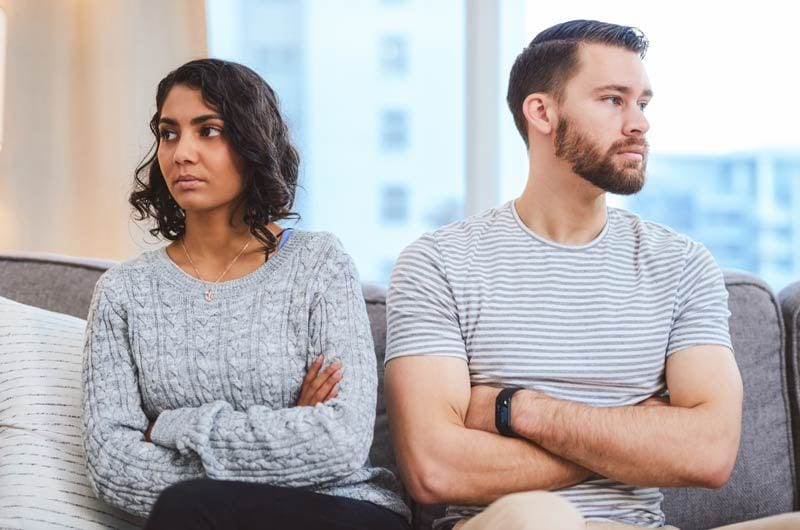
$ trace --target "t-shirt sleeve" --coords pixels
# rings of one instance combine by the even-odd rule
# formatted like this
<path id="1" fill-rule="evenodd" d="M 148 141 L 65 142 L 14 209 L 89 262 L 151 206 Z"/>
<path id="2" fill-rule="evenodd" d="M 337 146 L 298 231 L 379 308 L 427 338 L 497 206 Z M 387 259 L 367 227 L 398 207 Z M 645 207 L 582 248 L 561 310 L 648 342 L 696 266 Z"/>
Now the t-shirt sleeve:
<path id="1" fill-rule="evenodd" d="M 458 314 L 453 294 L 434 236 L 426 234 L 402 252 L 394 268 L 387 297 L 387 340 L 386 363 L 395 358 L 410 355 L 431 355 L 450 356 L 468 360 L 459 322 Z"/>
<path id="2" fill-rule="evenodd" d="M 667 351 L 667 356 L 689 347 L 703 345 L 720 345 L 732 348 L 729 330 L 729 320 L 728 295 L 722 272 L 711 254 L 702 244 L 690 242 L 687 262 L 678 288 L 673 321 Z"/>

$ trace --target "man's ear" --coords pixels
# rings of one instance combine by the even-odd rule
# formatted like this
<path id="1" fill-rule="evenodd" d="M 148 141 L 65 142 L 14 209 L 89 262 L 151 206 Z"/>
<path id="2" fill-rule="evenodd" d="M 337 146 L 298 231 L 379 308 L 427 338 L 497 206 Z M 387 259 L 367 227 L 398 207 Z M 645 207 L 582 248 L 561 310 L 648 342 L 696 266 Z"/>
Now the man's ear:
<path id="1" fill-rule="evenodd" d="M 531 135 L 534 129 L 540 134 L 547 136 L 552 132 L 557 121 L 556 108 L 555 101 L 550 95 L 542 93 L 534 93 L 528 95 L 523 102 L 523 112 L 528 125 L 528 134 Z"/>

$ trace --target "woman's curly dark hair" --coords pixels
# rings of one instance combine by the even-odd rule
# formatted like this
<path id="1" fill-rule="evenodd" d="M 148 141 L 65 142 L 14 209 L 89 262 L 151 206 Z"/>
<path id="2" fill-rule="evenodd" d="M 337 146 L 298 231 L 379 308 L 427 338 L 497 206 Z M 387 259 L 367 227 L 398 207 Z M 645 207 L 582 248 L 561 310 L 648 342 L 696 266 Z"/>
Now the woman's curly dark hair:
<path id="1" fill-rule="evenodd" d="M 152 218 L 157 225 L 148 231 L 154 236 L 174 241 L 185 234 L 185 214 L 169 192 L 157 159 L 160 136 L 158 127 L 164 102 L 170 90 L 177 84 L 200 90 L 204 102 L 215 110 L 224 120 L 226 137 L 231 147 L 243 162 L 243 182 L 244 222 L 249 225 L 251 234 L 264 245 L 267 257 L 277 246 L 277 239 L 267 228 L 268 223 L 287 218 L 298 219 L 299 215 L 291 211 L 296 191 L 300 161 L 298 152 L 291 143 L 288 128 L 281 115 L 275 92 L 259 75 L 249 68 L 236 63 L 215 59 L 202 59 L 189 62 L 168 74 L 158 85 L 156 97 L 156 112 L 150 122 L 150 128 L 155 138 L 155 143 L 145 160 L 136 168 L 134 187 L 129 199 L 138 221 Z"/>

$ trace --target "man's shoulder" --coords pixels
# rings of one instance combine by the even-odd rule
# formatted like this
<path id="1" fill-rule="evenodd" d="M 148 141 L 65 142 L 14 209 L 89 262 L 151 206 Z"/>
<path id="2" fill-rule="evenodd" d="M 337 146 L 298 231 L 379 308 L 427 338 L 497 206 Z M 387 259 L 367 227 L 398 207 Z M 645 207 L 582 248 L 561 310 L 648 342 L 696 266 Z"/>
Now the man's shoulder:
<path id="1" fill-rule="evenodd" d="M 662 247 L 670 247 L 676 250 L 688 251 L 693 245 L 701 245 L 689 236 L 680 232 L 669 226 L 664 224 L 649 220 L 643 219 L 638 215 L 633 212 L 627 210 L 616 208 L 609 208 L 617 218 L 622 231 L 626 231 L 633 236 L 639 241 L 645 242 L 651 245 L 656 245 Z"/>
<path id="2" fill-rule="evenodd" d="M 704 244 L 664 224 L 642 219 L 635 213 L 620 209 L 612 209 L 619 221 L 620 231 L 624 235 L 628 235 L 631 241 L 635 241 L 639 253 L 648 252 L 654 259 L 654 263 L 658 263 L 659 268 L 670 261 L 681 264 L 678 269 L 683 273 L 696 267 L 718 269 L 719 265 Z"/>

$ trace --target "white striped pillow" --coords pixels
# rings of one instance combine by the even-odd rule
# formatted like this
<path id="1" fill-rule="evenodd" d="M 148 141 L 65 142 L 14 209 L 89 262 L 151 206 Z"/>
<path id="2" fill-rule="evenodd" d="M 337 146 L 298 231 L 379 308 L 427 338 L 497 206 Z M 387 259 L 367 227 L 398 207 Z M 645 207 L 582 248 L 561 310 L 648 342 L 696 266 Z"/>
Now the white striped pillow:
<path id="1" fill-rule="evenodd" d="M 81 379 L 84 320 L 28 306 L 0 297 L 0 528 L 41 529 L 134 529 L 141 526 L 142 520 L 109 506 L 96 498 L 86 478 L 84 454 L 81 441 Z"/>

